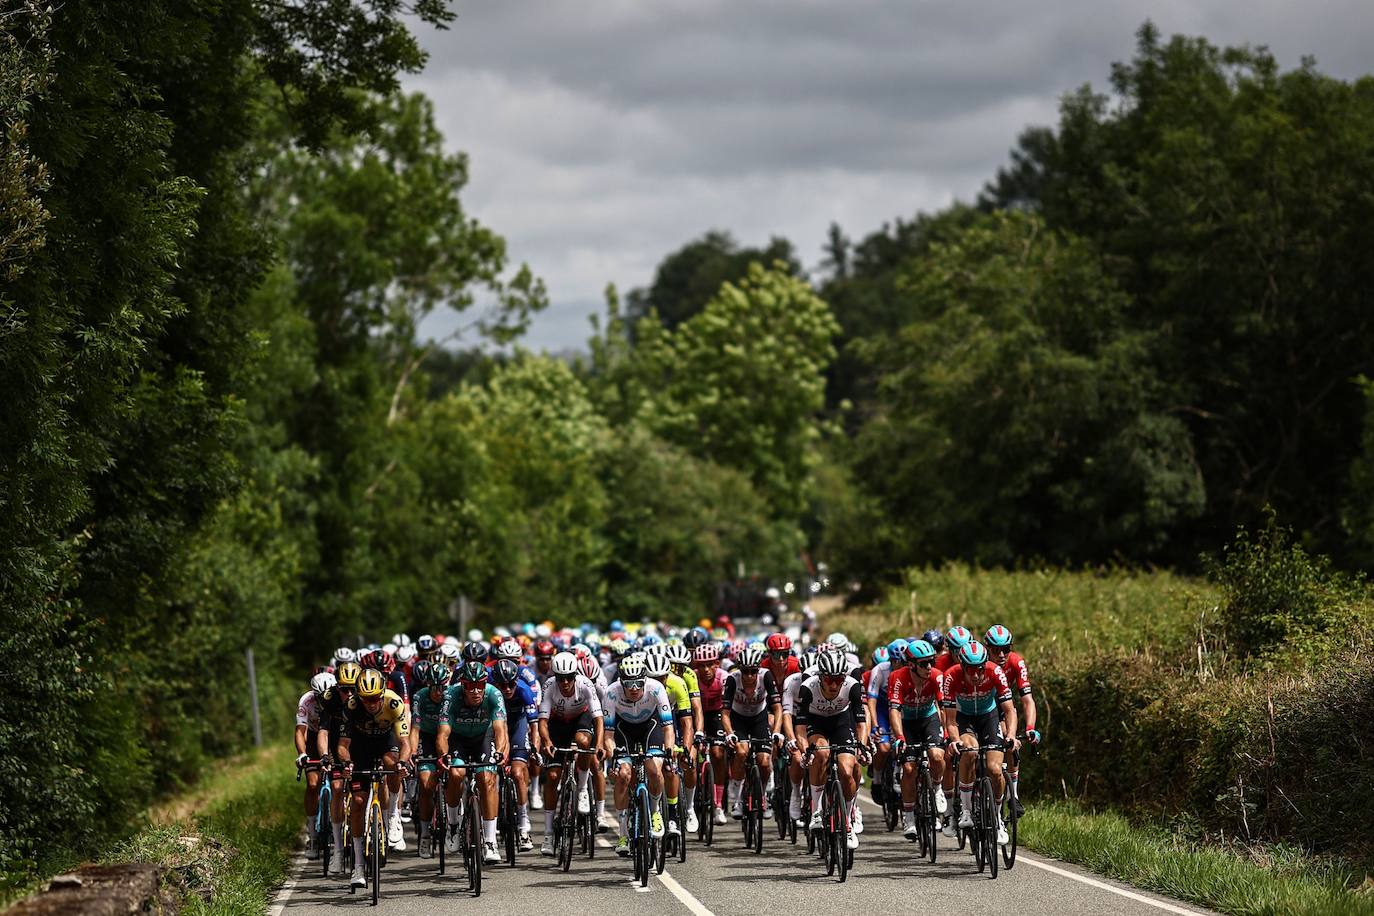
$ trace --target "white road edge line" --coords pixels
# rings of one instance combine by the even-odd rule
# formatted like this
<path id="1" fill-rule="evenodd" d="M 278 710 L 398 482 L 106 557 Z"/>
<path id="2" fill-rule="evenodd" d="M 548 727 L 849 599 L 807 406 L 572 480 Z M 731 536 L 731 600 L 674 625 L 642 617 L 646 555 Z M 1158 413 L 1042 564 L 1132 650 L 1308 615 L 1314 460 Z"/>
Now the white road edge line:
<path id="1" fill-rule="evenodd" d="M 695 916 L 714 916 L 713 911 L 709 910 L 704 904 L 674 878 L 665 867 L 664 873 L 653 876 L 671 893 Z M 612 831 L 618 832 L 618 824 L 613 815 L 607 813 L 602 816 L 602 822 Z M 647 892 L 648 888 L 641 888 L 636 885 L 635 890 Z M 598 841 L 605 842 L 609 848 L 611 844 L 599 836 Z"/>
<path id="2" fill-rule="evenodd" d="M 1108 884 L 1074 872 L 1054 866 L 1029 856 L 1023 850 L 1018 850 L 1017 863 L 1023 862 L 1032 866 L 1078 882 L 1086 884 L 1181 916 L 1204 916 L 1198 911 L 1185 908 L 1164 901 Z M 859 800 L 881 813 L 883 809 L 869 798 L 864 797 L 861 793 Z"/>
<path id="3" fill-rule="evenodd" d="M 274 903 L 268 911 L 268 916 L 281 916 L 293 893 L 299 878 L 302 875 L 307 862 L 303 849 L 293 859 L 288 871 L 288 878 L 278 890 L 274 896 Z"/>

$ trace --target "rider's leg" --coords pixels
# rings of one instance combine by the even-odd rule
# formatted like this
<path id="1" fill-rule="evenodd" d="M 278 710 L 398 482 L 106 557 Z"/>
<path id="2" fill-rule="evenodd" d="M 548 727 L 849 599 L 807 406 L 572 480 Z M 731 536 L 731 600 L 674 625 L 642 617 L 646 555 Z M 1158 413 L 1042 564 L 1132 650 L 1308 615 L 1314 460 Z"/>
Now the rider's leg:
<path id="1" fill-rule="evenodd" d="M 483 840 L 486 843 L 496 844 L 496 816 L 499 806 L 496 774 L 490 771 L 478 773 L 477 780 L 479 795 L 479 804 L 482 824 Z"/>
<path id="2" fill-rule="evenodd" d="M 614 774 L 614 783 L 613 787 L 616 816 L 620 831 L 620 837 L 628 836 L 629 783 L 631 776 L 631 769 L 628 762 L 617 767 Z"/>

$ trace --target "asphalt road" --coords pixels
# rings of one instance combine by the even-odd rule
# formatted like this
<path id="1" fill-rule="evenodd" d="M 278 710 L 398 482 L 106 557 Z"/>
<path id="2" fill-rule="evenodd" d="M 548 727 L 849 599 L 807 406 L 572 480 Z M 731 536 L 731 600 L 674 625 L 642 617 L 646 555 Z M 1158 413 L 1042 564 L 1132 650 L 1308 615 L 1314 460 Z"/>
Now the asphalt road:
<path id="1" fill-rule="evenodd" d="M 670 861 L 665 872 L 643 889 L 631 885 L 631 861 L 617 857 L 609 847 L 613 832 L 604 833 L 595 859 L 575 858 L 569 873 L 555 869 L 554 860 L 538 855 L 543 812 L 533 812 L 535 850 L 520 856 L 514 868 L 502 865 L 485 868 L 480 905 L 466 892 L 466 879 L 451 857 L 447 876 L 437 875 L 437 859 L 419 860 L 412 843 L 405 853 L 392 853 L 383 876 L 378 914 L 436 914 L 472 912 L 475 904 L 485 911 L 561 914 L 597 913 L 606 916 L 654 914 L 790 914 L 938 912 L 996 913 L 1000 916 L 1063 916 L 1070 913 L 1151 916 L 1208 912 L 1096 876 L 1071 865 L 1021 852 L 1012 871 L 1001 870 L 996 881 L 977 873 L 971 853 L 958 851 L 953 841 L 942 838 L 937 864 L 915 860 L 915 847 L 897 832 L 888 834 L 864 789 L 865 832 L 846 883 L 826 877 L 817 857 L 778 839 L 770 821 L 762 855 L 746 852 L 737 822 L 717 829 L 713 845 L 707 849 L 691 839 L 685 865 Z M 320 878 L 318 864 L 297 860 L 295 876 L 279 893 L 270 915 L 311 916 L 355 909 L 370 911 L 370 896 L 349 893 L 344 880 Z"/>

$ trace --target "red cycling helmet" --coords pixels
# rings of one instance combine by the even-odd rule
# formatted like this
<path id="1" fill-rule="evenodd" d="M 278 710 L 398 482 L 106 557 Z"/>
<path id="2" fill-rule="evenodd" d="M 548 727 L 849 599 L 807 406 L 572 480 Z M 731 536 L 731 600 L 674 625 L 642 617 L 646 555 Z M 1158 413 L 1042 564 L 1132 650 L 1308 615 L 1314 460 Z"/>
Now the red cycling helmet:
<path id="1" fill-rule="evenodd" d="M 792 640 L 785 634 L 780 632 L 769 635 L 766 640 L 766 647 L 771 652 L 783 652 L 790 651 L 792 647 Z"/>
<path id="2" fill-rule="evenodd" d="M 557 654 L 557 649 L 549 639 L 541 639 L 534 645 L 534 654 L 537 656 L 544 656 L 551 657 Z"/>
<path id="3" fill-rule="evenodd" d="M 595 682 L 601 673 L 600 666 L 594 657 L 588 654 L 577 661 L 584 676 Z"/>
<path id="4" fill-rule="evenodd" d="M 384 650 L 378 649 L 368 654 L 364 667 L 375 669 L 388 676 L 394 672 L 395 668 L 395 661 L 392 655 Z"/>

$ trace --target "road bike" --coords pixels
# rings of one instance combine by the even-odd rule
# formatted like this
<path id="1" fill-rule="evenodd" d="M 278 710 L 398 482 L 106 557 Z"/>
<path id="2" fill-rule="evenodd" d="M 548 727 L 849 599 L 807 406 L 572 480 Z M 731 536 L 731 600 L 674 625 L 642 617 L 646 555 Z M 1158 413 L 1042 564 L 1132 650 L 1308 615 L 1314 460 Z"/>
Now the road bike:
<path id="1" fill-rule="evenodd" d="M 907 744 L 903 750 L 898 763 L 899 781 L 902 767 L 907 762 L 913 762 L 917 768 L 915 805 L 912 814 L 917 830 L 918 858 L 928 858 L 931 863 L 936 862 L 940 821 L 935 802 L 935 785 L 931 775 L 928 752 L 929 748 L 925 743 Z"/>
<path id="2" fill-rule="evenodd" d="M 971 803 L 971 814 L 973 826 L 960 831 L 961 834 L 967 832 L 979 873 L 989 870 L 991 880 L 998 875 L 998 848 L 997 837 L 998 811 L 986 762 L 986 755 L 990 752 L 1002 750 L 1005 744 L 998 741 L 979 745 L 975 752 L 965 748 L 958 753 L 977 753 L 975 775 Z"/>
<path id="3" fill-rule="evenodd" d="M 630 807 L 627 822 L 627 838 L 633 860 L 634 878 L 642 887 L 647 887 L 651 870 L 661 875 L 664 868 L 664 860 L 661 854 L 662 842 L 652 837 L 651 824 L 651 796 L 647 785 L 646 764 L 650 758 L 662 758 L 662 749 L 654 748 L 646 751 L 640 742 L 633 749 L 616 748 L 615 761 L 628 760 L 631 767 L 630 796 Z"/>
<path id="4" fill-rule="evenodd" d="M 479 773 L 497 770 L 503 757 L 497 752 L 493 751 L 479 761 L 467 762 L 450 753 L 446 760 L 441 760 L 441 767 L 464 769 L 458 842 L 459 852 L 467 872 L 469 888 L 474 897 L 480 897 L 482 884 L 483 852 L 480 799 L 482 794 L 478 782 Z"/>
<path id="5" fill-rule="evenodd" d="M 380 874 L 387 861 L 387 839 L 383 818 L 379 788 L 386 778 L 396 773 L 398 769 L 353 770 L 351 778 L 355 781 L 367 781 L 369 787 L 364 816 L 364 874 L 371 889 L 371 905 L 377 905 L 380 893 Z M 350 895 L 356 891 L 350 882 Z"/>
<path id="6" fill-rule="evenodd" d="M 686 806 L 679 795 L 679 800 L 671 813 L 665 814 L 665 821 L 671 818 L 678 828 L 676 832 L 670 832 L 665 835 L 660 858 L 664 859 L 668 856 L 676 856 L 678 863 L 685 863 L 687 854 Z M 682 767 L 679 761 L 687 756 L 686 748 L 678 748 L 678 754 L 665 757 L 663 764 L 665 776 L 671 771 L 681 775 Z M 683 785 L 679 780 L 679 786 Z"/>
<path id="7" fill-rule="evenodd" d="M 448 833 L 446 802 L 446 789 L 448 778 L 448 768 L 442 765 L 440 756 L 415 756 L 410 759 L 415 766 L 417 775 L 416 782 L 418 786 L 420 766 L 434 764 L 436 769 L 436 782 L 433 790 L 432 811 L 430 822 L 430 838 L 431 850 L 437 849 L 435 855 L 438 861 L 438 875 L 444 875 L 446 868 L 446 849 Z M 422 848 L 423 839 L 419 836 L 420 824 L 418 815 L 415 819 L 417 834 L 417 850 Z"/>
<path id="8" fill-rule="evenodd" d="M 711 756 L 711 748 L 724 747 L 726 743 L 721 732 L 715 737 L 704 739 L 702 743 L 702 760 L 698 763 L 697 778 L 697 787 L 694 802 L 694 809 L 698 817 L 698 840 L 709 847 L 713 841 L 714 827 L 713 819 L 715 804 L 714 792 L 715 780 Z"/>
<path id="9" fill-rule="evenodd" d="M 518 842 L 519 818 L 517 788 L 515 779 L 511 771 L 511 766 L 507 764 L 498 770 L 498 806 L 497 827 L 502 839 L 504 858 L 509 866 L 514 867 Z"/>
<path id="10" fill-rule="evenodd" d="M 301 780 L 303 775 L 312 772 L 320 773 L 321 777 L 317 801 L 317 810 L 310 839 L 314 849 L 320 853 L 322 877 L 328 878 L 332 851 L 332 824 L 330 816 L 332 801 L 331 774 L 324 768 L 322 759 L 307 759 L 304 764 L 297 764 L 297 783 Z"/>
<path id="11" fill-rule="evenodd" d="M 779 840 L 788 839 L 789 835 L 793 844 L 796 840 L 795 822 L 786 815 L 789 809 L 791 784 L 787 774 L 788 755 L 782 744 L 776 744 L 773 749 L 772 768 L 773 790 L 771 794 L 770 804 L 772 809 Z"/>
<path id="12" fill-rule="evenodd" d="M 567 872 L 570 868 L 574 845 L 580 837 L 583 852 L 590 858 L 594 858 L 596 833 L 593 816 L 580 814 L 577 810 L 578 788 L 576 778 L 575 760 L 577 755 L 595 755 L 595 749 L 584 749 L 574 746 L 554 749 L 554 761 L 549 764 L 549 768 L 560 768 L 561 772 L 555 805 L 554 834 L 555 858 L 562 870 Z"/>
<path id="13" fill-rule="evenodd" d="M 853 851 L 848 848 L 847 841 L 850 829 L 848 803 L 844 797 L 838 769 L 838 757 L 843 754 L 854 754 L 857 749 L 855 744 L 829 744 L 826 777 L 821 801 L 822 824 L 814 842 L 826 867 L 827 877 L 838 872 L 839 881 L 844 882 L 853 863 Z M 806 764 L 809 769 L 809 759 Z"/>
<path id="14" fill-rule="evenodd" d="M 741 820 L 746 848 L 751 849 L 757 854 L 761 853 L 764 829 L 765 795 L 762 774 L 757 759 L 757 754 L 768 752 L 771 748 L 771 739 L 746 738 L 749 748 L 745 761 L 745 772 L 740 796 Z"/>

